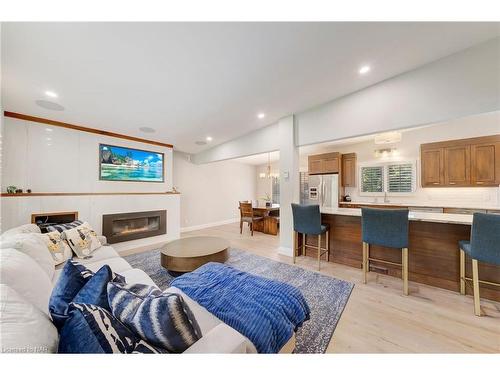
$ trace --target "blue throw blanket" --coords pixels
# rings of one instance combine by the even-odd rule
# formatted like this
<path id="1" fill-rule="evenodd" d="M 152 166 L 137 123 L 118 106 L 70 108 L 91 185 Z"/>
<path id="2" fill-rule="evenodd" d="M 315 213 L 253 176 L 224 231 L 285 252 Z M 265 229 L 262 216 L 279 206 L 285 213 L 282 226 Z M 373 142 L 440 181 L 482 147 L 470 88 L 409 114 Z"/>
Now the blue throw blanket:
<path id="1" fill-rule="evenodd" d="M 249 274 L 219 263 L 208 263 L 193 272 L 185 274 L 175 279 L 171 285 L 180 289 L 190 297 L 224 322 L 238 331 L 252 342 L 259 353 L 277 353 L 292 336 L 293 332 L 305 321 L 309 319 L 310 309 L 301 292 L 295 287 L 285 283 Z"/>

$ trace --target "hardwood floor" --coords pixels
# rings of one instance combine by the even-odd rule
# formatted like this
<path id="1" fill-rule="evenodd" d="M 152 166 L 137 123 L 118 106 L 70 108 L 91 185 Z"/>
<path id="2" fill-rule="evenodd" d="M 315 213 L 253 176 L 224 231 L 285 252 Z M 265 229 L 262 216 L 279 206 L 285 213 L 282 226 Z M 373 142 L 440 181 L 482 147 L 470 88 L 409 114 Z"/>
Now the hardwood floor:
<path id="1" fill-rule="evenodd" d="M 327 350 L 330 353 L 500 353 L 500 303 L 485 300 L 481 301 L 484 317 L 476 317 L 473 312 L 473 298 L 446 290 L 410 282 L 410 296 L 402 296 L 402 281 L 397 278 L 372 273 L 368 273 L 368 284 L 361 284 L 361 270 L 338 264 L 322 262 L 321 273 L 355 283 L 354 289 Z M 239 223 L 231 224 L 183 233 L 182 237 L 201 235 L 219 236 L 228 239 L 233 247 L 249 251 L 258 255 L 291 264 L 292 258 L 278 254 L 279 237 L 255 232 L 252 238 L 246 225 L 242 235 L 239 234 Z M 300 257 L 296 260 L 298 266 L 315 271 L 317 263 L 313 258 Z"/>

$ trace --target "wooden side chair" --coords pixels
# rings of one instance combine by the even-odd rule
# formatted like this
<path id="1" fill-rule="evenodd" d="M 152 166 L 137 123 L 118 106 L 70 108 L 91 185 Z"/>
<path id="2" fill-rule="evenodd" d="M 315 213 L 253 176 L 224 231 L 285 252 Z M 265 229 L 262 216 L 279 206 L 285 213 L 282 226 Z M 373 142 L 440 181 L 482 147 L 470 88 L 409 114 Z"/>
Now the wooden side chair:
<path id="1" fill-rule="evenodd" d="M 403 288 L 404 295 L 408 295 L 408 236 L 409 230 L 408 209 L 386 209 L 362 208 L 362 225 L 363 259 L 362 265 L 363 273 L 363 283 L 367 283 L 367 274 L 369 271 L 370 261 L 374 261 L 394 265 L 401 266 L 402 270 Z M 402 263 L 396 263 L 370 257 L 370 244 L 399 249 L 402 251 Z"/>
<path id="2" fill-rule="evenodd" d="M 245 222 L 249 224 L 251 232 L 252 237 L 253 236 L 254 228 L 254 223 L 258 221 L 263 220 L 263 217 L 258 216 L 254 216 L 253 207 L 252 208 L 252 203 L 241 201 L 243 202 L 239 202 L 240 214 L 240 234 L 242 234 L 243 223 Z"/>
<path id="3" fill-rule="evenodd" d="M 500 265 L 500 215 L 494 214 L 474 213 L 470 241 L 459 241 L 460 257 L 460 294 L 465 295 L 466 291 L 464 282 L 472 280 L 473 285 L 474 311 L 476 316 L 481 316 L 480 303 L 480 294 L 479 287 L 480 283 L 497 286 L 500 286 L 500 284 L 479 279 L 478 266 L 478 261 L 495 265 Z M 472 279 L 465 276 L 465 258 L 466 254 L 472 258 Z"/>
<path id="4" fill-rule="evenodd" d="M 322 254 L 326 254 L 326 260 L 329 261 L 329 253 L 330 249 L 329 238 L 329 225 L 321 225 L 321 215 L 319 205 L 301 205 L 292 203 L 292 208 L 294 232 L 293 259 L 293 263 L 295 263 L 298 250 L 298 234 L 301 233 L 303 235 L 301 249 L 304 256 L 307 247 L 316 248 L 317 250 L 318 270 L 320 270 L 321 258 Z M 317 246 L 306 245 L 306 235 L 316 235 L 318 242 Z M 326 245 L 323 249 L 321 246 L 321 235 L 326 232 Z"/>

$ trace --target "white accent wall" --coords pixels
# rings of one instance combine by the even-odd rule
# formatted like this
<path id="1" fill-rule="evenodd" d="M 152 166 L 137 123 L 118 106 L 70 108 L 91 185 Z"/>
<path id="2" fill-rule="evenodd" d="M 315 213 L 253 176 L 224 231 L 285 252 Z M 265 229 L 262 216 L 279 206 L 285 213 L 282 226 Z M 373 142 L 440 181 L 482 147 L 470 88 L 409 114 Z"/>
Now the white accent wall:
<path id="1" fill-rule="evenodd" d="M 189 154 L 175 151 L 173 155 L 174 165 L 174 185 L 181 194 L 180 220 L 182 231 L 187 231 L 234 222 L 239 220 L 238 202 L 244 200 L 256 200 L 256 167 L 233 161 L 224 161 L 198 165 L 191 162 Z"/>
<path id="2" fill-rule="evenodd" d="M 33 193 L 116 193 L 138 192 L 145 193 L 170 191 L 172 187 L 173 152 L 171 148 L 163 147 L 111 137 L 27 121 L 3 117 L 1 160 L 2 165 L 1 180 L 1 188 L 4 193 L 7 186 L 14 185 L 24 190 L 31 189 Z M 167 234 L 142 240 L 124 242 L 114 246 L 119 250 L 127 250 L 136 246 L 163 242 L 180 237 L 180 194 L 173 195 L 119 195 L 3 197 L 1 199 L 1 230 L 4 231 L 13 227 L 30 222 L 32 213 L 75 211 L 79 212 L 79 219 L 88 221 L 97 232 L 101 234 L 103 214 L 157 210 L 167 209 Z M 165 153 L 165 183 L 144 182 L 99 181 L 99 143 L 142 149 Z"/>

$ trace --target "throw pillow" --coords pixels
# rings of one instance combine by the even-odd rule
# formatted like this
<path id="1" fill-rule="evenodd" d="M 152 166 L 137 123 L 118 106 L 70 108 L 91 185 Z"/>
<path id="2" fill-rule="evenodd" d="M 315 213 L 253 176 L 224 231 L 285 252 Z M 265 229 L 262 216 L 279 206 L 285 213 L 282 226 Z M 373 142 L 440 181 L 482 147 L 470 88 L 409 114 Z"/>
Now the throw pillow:
<path id="1" fill-rule="evenodd" d="M 71 303 L 69 307 L 69 317 L 66 323 L 63 327 L 60 335 L 58 353 L 132 353 L 136 347 L 139 340 L 125 325 L 121 323 L 107 311 L 101 307 L 88 304 L 83 304 Z"/>
<path id="2" fill-rule="evenodd" d="M 68 317 L 68 309 L 71 302 L 83 303 L 97 305 L 109 309 L 107 294 L 107 286 L 108 282 L 113 281 L 120 283 L 124 283 L 125 279 L 120 275 L 113 273 L 108 265 L 101 267 L 95 274 L 74 260 L 67 261 L 57 282 L 52 292 L 49 303 L 49 310 L 54 323 L 58 329 L 61 329 Z"/>
<path id="3" fill-rule="evenodd" d="M 0 324 L 1 330 L 0 353 L 53 353 L 57 352 L 58 338 L 57 330 L 52 323 L 49 317 L 8 285 L 0 284 Z"/>
<path id="4" fill-rule="evenodd" d="M 83 222 L 79 220 L 75 220 L 75 221 L 69 223 L 57 224 L 51 225 L 46 227 L 47 231 L 52 232 L 56 231 L 60 233 L 68 229 L 71 229 L 83 224 Z"/>
<path id="5" fill-rule="evenodd" d="M 108 297 L 111 310 L 114 316 L 128 327 L 138 336 L 154 346 L 162 348 L 174 353 L 180 353 L 184 351 L 201 337 L 201 331 L 192 313 L 180 295 L 161 291 L 155 287 L 138 284 L 122 285 L 113 282 L 108 284 Z"/>
<path id="6" fill-rule="evenodd" d="M 101 247 L 101 243 L 100 243 L 96 233 L 90 226 L 86 221 L 83 224 L 71 229 L 65 230 L 62 234 L 62 238 L 66 241 L 78 258 L 85 258 L 89 256 L 92 252 Z"/>
<path id="7" fill-rule="evenodd" d="M 9 248 L 15 249 L 29 256 L 44 270 L 51 281 L 55 272 L 55 265 L 52 257 L 40 235 L 36 233 L 25 233 L 23 234 L 19 234 L 13 235 L 1 240 L 0 246 L 2 249 Z"/>
<path id="8" fill-rule="evenodd" d="M 5 284 L 13 289 L 24 298 L 37 307 L 41 311 L 48 315 L 48 305 L 53 285 L 51 280 L 33 258 L 15 249 L 2 249 L 0 252 L 0 268 L 1 284 Z"/>
<path id="9" fill-rule="evenodd" d="M 66 242 L 61 238 L 61 234 L 56 231 L 38 235 L 42 240 L 52 256 L 55 265 L 59 265 L 72 257 L 72 251 Z"/>

